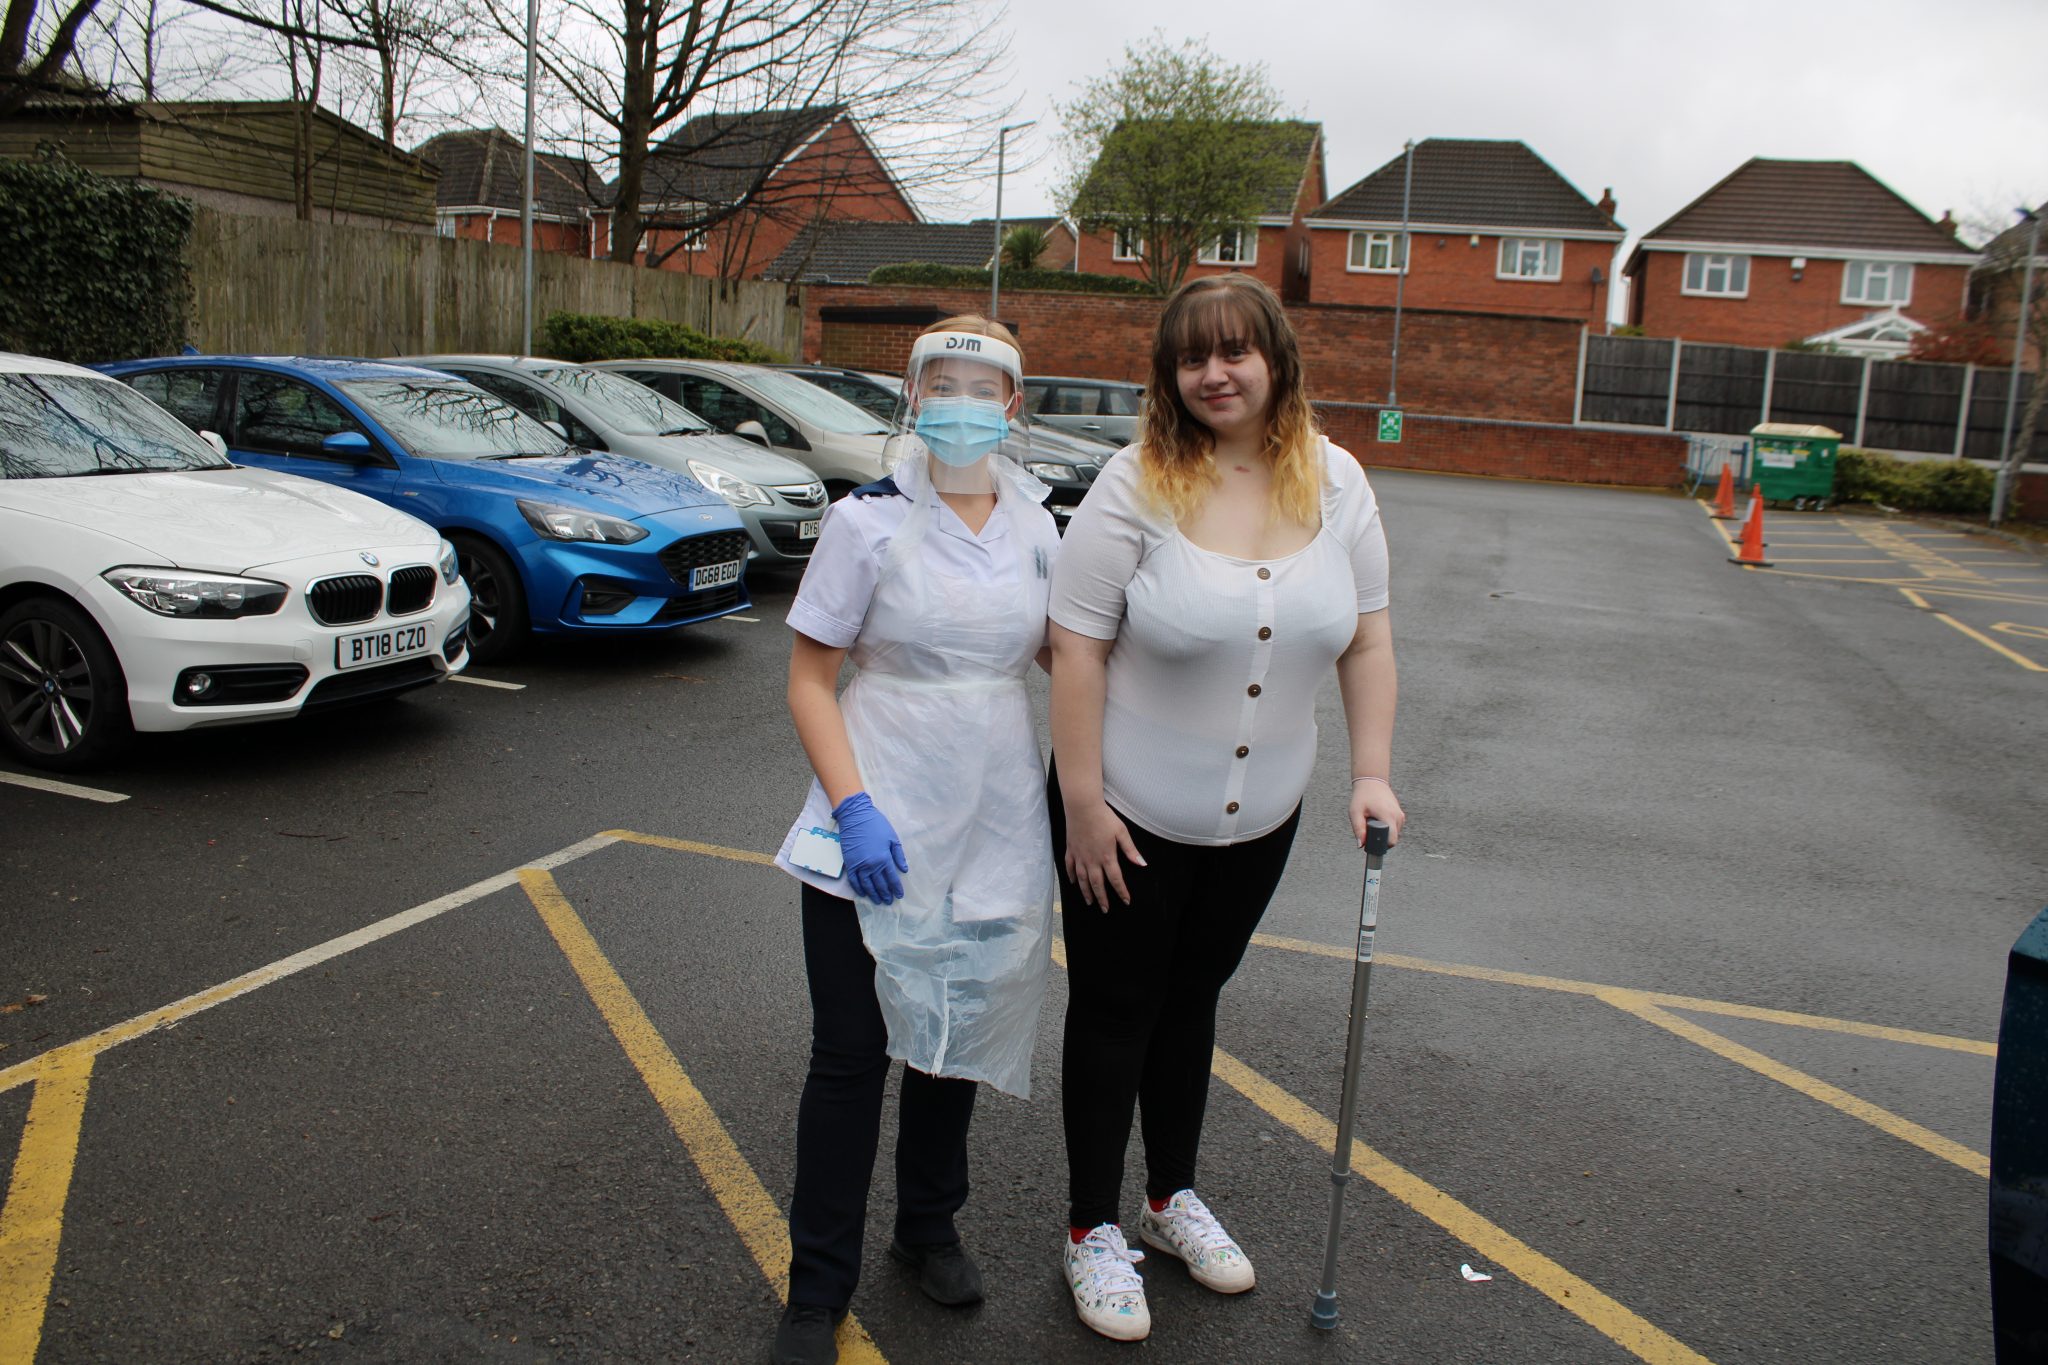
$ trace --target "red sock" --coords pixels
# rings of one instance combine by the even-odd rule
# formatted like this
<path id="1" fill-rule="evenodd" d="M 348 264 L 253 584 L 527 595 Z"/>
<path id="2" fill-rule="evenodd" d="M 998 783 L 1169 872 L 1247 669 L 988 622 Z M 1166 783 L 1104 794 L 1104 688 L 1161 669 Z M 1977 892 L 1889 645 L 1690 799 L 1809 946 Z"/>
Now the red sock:
<path id="1" fill-rule="evenodd" d="M 1084 1241 L 1090 1229 L 1078 1227 L 1070 1227 L 1070 1243 L 1079 1244 Z"/>
<path id="2" fill-rule="evenodd" d="M 1148 1197 L 1148 1203 L 1152 1212 L 1157 1213 L 1163 1211 L 1171 1199 L 1157 1199 Z"/>

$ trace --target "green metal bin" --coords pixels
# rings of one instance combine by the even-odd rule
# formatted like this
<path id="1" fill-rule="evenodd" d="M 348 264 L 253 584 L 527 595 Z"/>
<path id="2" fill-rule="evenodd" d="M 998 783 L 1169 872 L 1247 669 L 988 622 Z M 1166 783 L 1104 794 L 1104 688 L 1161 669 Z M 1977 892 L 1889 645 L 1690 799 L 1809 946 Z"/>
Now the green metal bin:
<path id="1" fill-rule="evenodd" d="M 1824 426 L 1765 422 L 1752 428 L 1751 479 L 1767 501 L 1825 505 L 1834 495 L 1837 456 L 1842 434 Z"/>

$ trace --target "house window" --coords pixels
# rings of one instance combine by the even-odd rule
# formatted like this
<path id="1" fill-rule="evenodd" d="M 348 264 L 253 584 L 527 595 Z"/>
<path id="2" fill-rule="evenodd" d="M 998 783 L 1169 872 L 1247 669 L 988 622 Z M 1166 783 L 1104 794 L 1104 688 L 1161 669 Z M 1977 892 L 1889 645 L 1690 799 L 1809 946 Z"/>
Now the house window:
<path id="1" fill-rule="evenodd" d="M 439 237 L 452 238 L 457 236 L 459 220 L 456 215 L 448 213 L 439 213 L 436 218 L 436 232 Z"/>
<path id="2" fill-rule="evenodd" d="M 1555 281 L 1561 278 L 1562 241 L 1556 239 L 1508 237 L 1501 239 L 1498 270 L 1498 276 L 1506 278 Z"/>
<path id="3" fill-rule="evenodd" d="M 1350 251 L 1348 269 L 1355 272 L 1392 273 L 1406 272 L 1406 240 L 1400 233 L 1355 231 L 1350 234 Z"/>
<path id="4" fill-rule="evenodd" d="M 1112 260 L 1123 262 L 1135 262 L 1143 259 L 1143 239 L 1141 230 L 1135 227 L 1120 227 L 1114 230 L 1112 246 Z"/>
<path id="5" fill-rule="evenodd" d="M 1198 255 L 1198 263 L 1208 265 L 1250 265 L 1256 263 L 1257 247 L 1257 230 L 1238 228 L 1224 233 L 1204 245 Z"/>
<path id="6" fill-rule="evenodd" d="M 1686 258 L 1684 279 L 1682 292 L 1686 294 L 1740 298 L 1746 296 L 1750 260 L 1746 255 L 1691 253 Z"/>
<path id="7" fill-rule="evenodd" d="M 1845 263 L 1842 302 L 1846 304 L 1903 305 L 1910 301 L 1912 270 L 1911 264 L 1892 262 L 1851 260 Z"/>

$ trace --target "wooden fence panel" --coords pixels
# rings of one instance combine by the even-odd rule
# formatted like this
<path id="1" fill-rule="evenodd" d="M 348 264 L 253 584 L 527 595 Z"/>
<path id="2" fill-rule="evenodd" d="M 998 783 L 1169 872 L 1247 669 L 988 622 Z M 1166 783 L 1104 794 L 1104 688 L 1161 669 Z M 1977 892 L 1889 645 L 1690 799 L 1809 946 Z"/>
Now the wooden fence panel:
<path id="1" fill-rule="evenodd" d="M 1820 425 L 1841 432 L 1846 440 L 1854 440 L 1864 365 L 1861 357 L 1812 352 L 1779 351 L 1773 381 L 1770 422 Z"/>
<path id="2" fill-rule="evenodd" d="M 1679 364 L 1676 429 L 1690 433 L 1746 434 L 1760 421 L 1769 352 L 1750 348 L 1689 344 L 1684 347 Z"/>
<path id="3" fill-rule="evenodd" d="M 1948 454 L 1954 453 L 1965 367 L 1897 361 L 1872 362 L 1865 413 L 1863 445 L 1877 449 Z"/>
<path id="4" fill-rule="evenodd" d="M 201 207 L 197 213 L 188 252 L 194 287 L 193 345 L 206 352 L 375 356 L 441 352 L 517 353 L 521 348 L 523 252 L 495 244 L 339 224 L 231 215 Z M 794 359 L 800 355 L 803 311 L 800 292 L 779 283 L 719 280 L 538 252 L 535 257 L 535 324 L 555 310 L 677 321 L 709 334 L 750 339 Z"/>
<path id="5" fill-rule="evenodd" d="M 1606 336 L 1587 338 L 1584 394 L 1581 406 L 1581 420 L 1591 423 L 1634 424 L 1664 428 L 1669 414 L 1672 341 Z"/>

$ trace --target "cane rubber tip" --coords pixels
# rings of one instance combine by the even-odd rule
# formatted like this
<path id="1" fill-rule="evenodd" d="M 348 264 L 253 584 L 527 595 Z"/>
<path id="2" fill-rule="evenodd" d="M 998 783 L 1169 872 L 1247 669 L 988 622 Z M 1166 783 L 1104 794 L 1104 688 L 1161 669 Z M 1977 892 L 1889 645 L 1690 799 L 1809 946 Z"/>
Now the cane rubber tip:
<path id="1" fill-rule="evenodd" d="M 1333 1330 L 1338 1326 L 1339 1316 L 1335 1294 L 1318 1291 L 1311 1313 L 1311 1326 L 1320 1330 Z"/>

